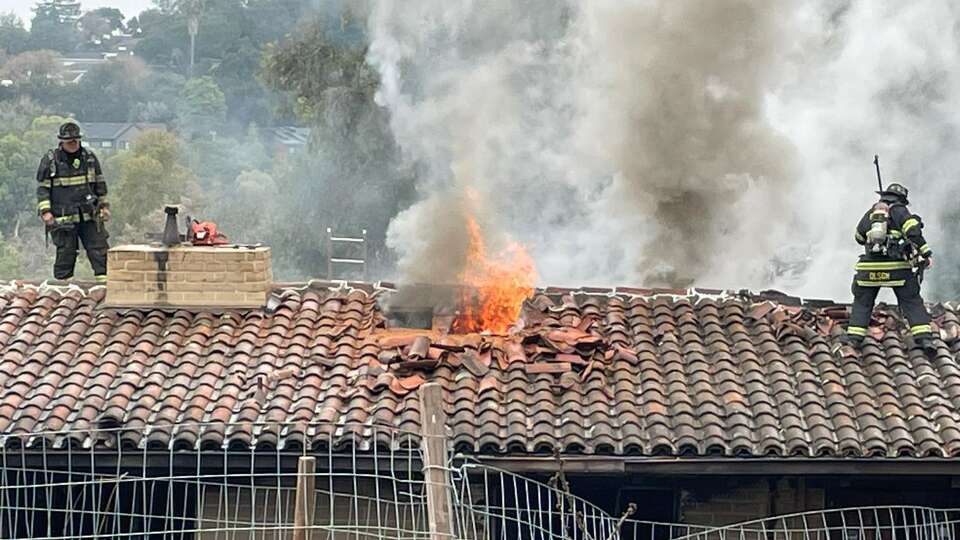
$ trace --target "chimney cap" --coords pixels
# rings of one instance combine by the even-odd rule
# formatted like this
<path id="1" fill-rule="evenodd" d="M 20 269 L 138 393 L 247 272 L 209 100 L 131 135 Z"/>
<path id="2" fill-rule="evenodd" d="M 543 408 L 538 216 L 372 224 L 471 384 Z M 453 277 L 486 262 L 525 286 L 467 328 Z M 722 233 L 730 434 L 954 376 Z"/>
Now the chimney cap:
<path id="1" fill-rule="evenodd" d="M 176 205 L 165 205 L 164 210 L 164 212 L 168 215 L 177 215 L 179 211 L 179 207 Z"/>

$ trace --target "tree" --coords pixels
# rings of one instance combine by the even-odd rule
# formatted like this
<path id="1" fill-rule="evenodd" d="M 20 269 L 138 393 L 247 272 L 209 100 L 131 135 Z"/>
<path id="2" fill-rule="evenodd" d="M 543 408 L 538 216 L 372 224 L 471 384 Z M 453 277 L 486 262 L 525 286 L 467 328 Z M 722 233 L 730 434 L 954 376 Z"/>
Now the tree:
<path id="1" fill-rule="evenodd" d="M 33 119 L 42 115 L 43 111 L 41 107 L 32 100 L 27 97 L 22 97 L 18 99 L 0 101 L 0 136 L 8 134 L 13 134 L 20 136 L 31 127 Z"/>
<path id="2" fill-rule="evenodd" d="M 11 80 L 16 85 L 28 85 L 35 89 L 55 83 L 55 79 L 59 74 L 59 68 L 56 52 L 48 50 L 31 50 L 17 55 L 9 59 L 0 70 L 0 78 Z"/>
<path id="3" fill-rule="evenodd" d="M 204 76 L 187 81 L 180 93 L 180 104 L 178 112 L 179 123 L 181 130 L 192 135 L 207 134 L 217 129 L 224 121 L 226 107 L 224 95 L 215 81 L 210 77 Z"/>
<path id="4" fill-rule="evenodd" d="M 141 34 L 142 30 L 139 18 L 140 17 L 134 16 L 126 23 L 126 27 L 128 32 L 134 35 Z"/>
<path id="5" fill-rule="evenodd" d="M 136 54 L 152 65 L 165 65 L 186 72 L 186 63 L 183 59 L 183 45 L 189 38 L 187 32 L 186 23 L 178 14 L 164 12 L 158 9 L 142 11 L 138 17 L 138 24 L 142 31 L 142 38 L 135 48 Z"/>
<path id="6" fill-rule="evenodd" d="M 87 43 L 92 42 L 99 42 L 104 34 L 109 34 L 112 30 L 110 21 L 92 11 L 88 11 L 80 19 L 79 24 L 79 28 L 82 34 L 82 40 Z"/>
<path id="7" fill-rule="evenodd" d="M 141 60 L 135 57 L 123 57 L 106 64 L 95 66 L 89 70 L 69 94 L 69 101 L 62 105 L 73 110 L 79 119 L 88 121 L 113 122 L 125 122 L 135 118 L 135 107 L 145 93 L 144 82 L 148 70 Z"/>
<path id="8" fill-rule="evenodd" d="M 55 140 L 56 127 L 67 119 L 56 116 L 40 116 L 32 119 L 24 128 L 7 132 L 0 137 L 0 236 L 15 240 L 19 235 L 21 224 L 28 220 L 35 219 L 36 202 L 35 197 L 37 167 L 42 154 L 50 148 Z M 14 125 L 21 126 L 25 125 L 25 120 L 17 118 Z"/>
<path id="9" fill-rule="evenodd" d="M 149 71 L 146 76 L 142 79 L 140 101 L 135 107 L 137 121 L 160 123 L 173 125 L 175 121 L 180 102 L 179 96 L 183 90 L 185 79 L 180 75 L 167 71 Z"/>
<path id="10" fill-rule="evenodd" d="M 208 212 L 209 218 L 215 220 L 223 231 L 234 241 L 252 243 L 266 241 L 268 236 L 265 226 L 271 221 L 270 216 L 274 214 L 271 202 L 277 193 L 277 186 L 271 175 L 259 170 L 245 170 L 235 177 L 219 198 L 224 203 L 211 208 Z"/>
<path id="11" fill-rule="evenodd" d="M 203 13 L 205 5 L 205 0 L 176 0 L 176 9 L 186 18 L 189 38 L 189 60 L 187 77 L 192 78 L 194 74 L 195 52 L 195 47 L 196 37 L 199 31 L 200 18 Z"/>
<path id="12" fill-rule="evenodd" d="M 23 272 L 23 266 L 20 253 L 15 246 L 1 238 L 0 239 L 0 280 L 6 280 L 21 279 L 24 277 Z"/>
<path id="13" fill-rule="evenodd" d="M 5 79 L 12 82 L 12 86 L 4 88 L 10 98 L 27 98 L 47 108 L 55 109 L 64 91 L 60 84 L 60 66 L 55 52 L 46 50 L 31 50 L 19 54 L 9 59 L 0 70 L 0 79 Z"/>
<path id="14" fill-rule="evenodd" d="M 160 12 L 165 13 L 171 13 L 175 10 L 176 4 L 176 0 L 153 0 L 154 5 Z"/>
<path id="15" fill-rule="evenodd" d="M 212 75 L 224 93 L 234 128 L 241 129 L 252 121 L 264 125 L 274 123 L 275 98 L 258 81 L 259 61 L 263 48 L 267 43 L 281 39 L 295 27 L 309 9 L 308 3 L 301 0 L 252 0 L 241 2 L 234 0 L 205 0 L 201 17 L 202 35 L 196 34 L 194 42 L 193 76 Z M 179 70 L 184 74 L 188 73 L 190 62 L 188 21 L 186 13 L 174 9 L 171 1 L 166 11 L 159 9 L 144 11 L 138 20 L 143 29 L 143 36 L 135 51 L 151 65 L 166 65 Z"/>
<path id="16" fill-rule="evenodd" d="M 378 84 L 377 72 L 366 62 L 366 51 L 363 46 L 338 39 L 350 29 L 331 31 L 321 19 L 307 27 L 290 40 L 267 48 L 262 63 L 262 78 L 268 86 L 288 94 L 299 117 L 313 126 L 312 154 L 295 159 L 292 172 L 277 177 L 279 206 L 298 219 L 278 223 L 273 227 L 279 238 L 296 238 L 301 230 L 322 230 L 328 227 L 345 232 L 367 229 L 372 252 L 382 252 L 385 245 L 385 234 L 389 219 L 411 202 L 414 194 L 413 178 L 400 169 L 397 150 L 389 129 L 387 113 L 373 101 Z M 290 245 L 291 265 L 302 270 L 317 267 L 324 258 L 319 245 L 295 248 Z"/>
<path id="17" fill-rule="evenodd" d="M 130 150 L 119 153 L 106 163 L 115 181 L 111 185 L 111 206 L 116 223 L 115 227 L 122 231 L 157 230 L 161 223 L 147 222 L 147 216 L 168 204 L 184 203 L 194 198 L 198 192 L 195 175 L 180 162 L 181 152 L 180 143 L 172 133 L 161 131 L 147 131 L 136 138 Z M 143 241 L 139 235 L 129 240 Z"/>
<path id="18" fill-rule="evenodd" d="M 67 24 L 74 24 L 79 20 L 81 11 L 81 3 L 77 0 L 38 0 L 34 9 L 35 13 L 55 13 L 60 23 Z"/>
<path id="19" fill-rule="evenodd" d="M 28 45 L 29 34 L 25 28 L 21 19 L 13 13 L 0 14 L 0 47 L 7 55 L 15 55 L 25 51 Z"/>
<path id="20" fill-rule="evenodd" d="M 110 30 L 124 30 L 124 17 L 122 13 L 119 9 L 111 7 L 101 7 L 92 11 L 94 14 L 107 20 L 110 26 Z"/>
<path id="21" fill-rule="evenodd" d="M 0 230 L 12 235 L 17 230 L 21 215 L 36 204 L 32 201 L 36 186 L 30 180 L 35 178 L 37 163 L 41 153 L 32 153 L 30 147 L 23 138 L 13 135 L 6 135 L 0 138 L 0 197 Z"/>
<path id="22" fill-rule="evenodd" d="M 64 0 L 46 0 L 37 3 L 34 17 L 31 23 L 30 36 L 31 48 L 38 49 L 42 48 L 65 52 L 74 50 L 79 43 L 81 38 L 77 28 L 75 16 L 79 15 L 79 3 L 68 2 Z"/>
<path id="23" fill-rule="evenodd" d="M 102 39 L 116 30 L 124 30 L 124 25 L 122 12 L 115 8 L 102 7 L 95 10 L 85 12 L 80 18 L 78 22 L 78 27 L 81 33 L 83 42 L 87 43 L 100 44 Z"/>

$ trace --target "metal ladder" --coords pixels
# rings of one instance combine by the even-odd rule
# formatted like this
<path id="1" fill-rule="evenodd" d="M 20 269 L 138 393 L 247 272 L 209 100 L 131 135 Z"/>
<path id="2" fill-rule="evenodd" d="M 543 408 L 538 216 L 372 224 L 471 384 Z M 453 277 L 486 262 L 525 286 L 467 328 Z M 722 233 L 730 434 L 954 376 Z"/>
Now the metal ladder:
<path id="1" fill-rule="evenodd" d="M 367 281 L 367 229 L 362 229 L 360 237 L 336 236 L 333 233 L 332 228 L 327 227 L 327 234 L 326 250 L 327 258 L 327 279 L 332 280 L 336 279 L 334 275 L 334 266 L 337 265 L 341 267 L 345 265 L 352 267 L 360 267 L 362 281 Z M 360 259 L 355 255 L 351 256 L 343 255 L 344 248 L 347 248 L 359 245 Z M 348 251 L 356 252 L 356 249 Z"/>

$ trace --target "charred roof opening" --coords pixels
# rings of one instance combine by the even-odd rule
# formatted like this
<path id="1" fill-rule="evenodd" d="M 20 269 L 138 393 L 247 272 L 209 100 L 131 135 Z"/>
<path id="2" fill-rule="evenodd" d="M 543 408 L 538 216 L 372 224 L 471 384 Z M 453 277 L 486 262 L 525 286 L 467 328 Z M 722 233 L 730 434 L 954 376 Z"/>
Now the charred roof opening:
<path id="1" fill-rule="evenodd" d="M 455 319 L 464 312 L 460 304 L 463 287 L 455 285 L 414 284 L 401 286 L 381 304 L 387 319 L 388 328 L 430 329 L 443 333 L 455 331 Z"/>

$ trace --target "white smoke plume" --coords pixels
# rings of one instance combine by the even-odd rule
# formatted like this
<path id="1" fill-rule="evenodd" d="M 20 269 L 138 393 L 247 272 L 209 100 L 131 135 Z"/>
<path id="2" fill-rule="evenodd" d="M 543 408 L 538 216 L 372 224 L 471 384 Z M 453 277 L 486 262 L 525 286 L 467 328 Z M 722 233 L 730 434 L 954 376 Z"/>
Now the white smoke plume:
<path id="1" fill-rule="evenodd" d="M 800 2 L 757 0 L 702 2 L 691 0 L 504 1 L 428 0 L 410 3 L 378 1 L 370 17 L 370 58 L 381 74 L 380 103 L 389 108 L 394 135 L 421 180 L 422 201 L 393 220 L 387 240 L 400 254 L 401 279 L 424 282 L 453 281 L 465 261 L 465 213 L 476 215 L 493 246 L 511 236 L 530 246 L 543 283 L 566 285 L 690 285 L 732 288 L 777 286 L 800 294 L 841 297 L 846 295 L 857 247 L 852 241 L 853 226 L 873 199 L 872 155 L 879 152 L 888 181 L 899 178 L 914 190 L 914 209 L 925 215 L 928 237 L 937 249 L 939 221 L 955 167 L 948 150 L 955 144 L 956 106 L 957 8 L 947 1 L 892 3 L 834 1 Z"/>
<path id="2" fill-rule="evenodd" d="M 851 239 L 855 222 L 875 199 L 876 177 L 871 163 L 874 153 L 879 154 L 885 185 L 896 180 L 911 189 L 911 209 L 925 218 L 924 234 L 935 251 L 936 264 L 925 281 L 926 298 L 958 298 L 956 248 L 950 244 L 949 228 L 957 232 L 957 189 L 960 112 L 960 74 L 956 69 L 960 52 L 960 6 L 948 0 L 924 0 L 913 2 L 832 1 L 804 4 L 798 11 L 796 50 L 791 61 L 792 79 L 775 97 L 770 115 L 774 122 L 793 142 L 803 166 L 803 175 L 796 180 L 793 201 L 809 218 L 804 219 L 802 239 L 809 247 L 810 264 L 792 285 L 798 293 L 828 297 L 849 297 L 850 267 L 859 251 Z"/>

